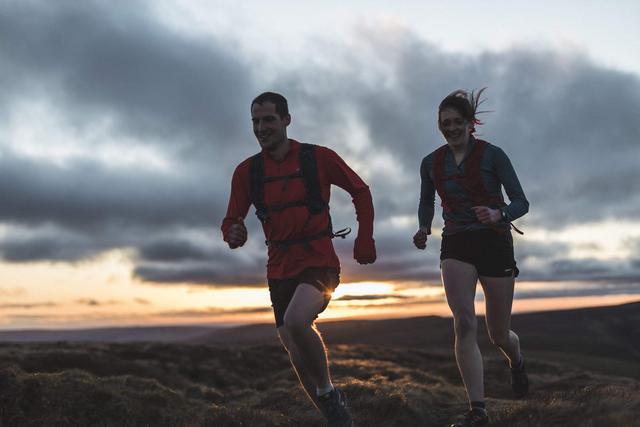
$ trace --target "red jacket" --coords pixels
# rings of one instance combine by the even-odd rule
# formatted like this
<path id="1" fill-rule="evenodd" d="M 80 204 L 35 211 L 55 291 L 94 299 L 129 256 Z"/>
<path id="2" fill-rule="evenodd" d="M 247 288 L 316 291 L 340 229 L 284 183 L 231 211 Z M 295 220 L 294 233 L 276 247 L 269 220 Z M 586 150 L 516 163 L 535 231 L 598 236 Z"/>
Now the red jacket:
<path id="1" fill-rule="evenodd" d="M 332 150 L 318 145 L 315 152 L 322 198 L 328 204 L 331 184 L 336 185 L 348 192 L 352 197 L 359 226 L 354 252 L 371 251 L 375 252 L 373 241 L 373 221 L 374 213 L 370 189 L 355 172 Z M 330 237 L 309 241 L 308 245 L 298 244 L 285 249 L 270 245 L 268 251 L 267 275 L 268 279 L 281 279 L 295 276 L 307 267 L 333 267 L 339 269 L 340 265 Z M 262 225 L 266 239 L 278 241 L 296 239 L 320 233 L 328 228 L 329 217 L 325 211 L 316 215 L 311 215 L 306 206 L 294 206 L 281 211 L 269 212 L 269 219 Z M 250 158 L 239 164 L 233 175 L 231 193 L 227 211 L 221 227 L 223 236 L 231 225 L 236 222 L 238 217 L 245 218 L 251 205 L 250 192 Z M 302 199 L 305 195 L 304 183 L 302 179 L 291 179 L 287 181 L 265 182 L 264 199 L 266 205 L 282 203 Z M 299 169 L 299 142 L 290 139 L 291 147 L 282 162 L 276 162 L 263 151 L 264 169 L 264 177 L 290 175 Z"/>

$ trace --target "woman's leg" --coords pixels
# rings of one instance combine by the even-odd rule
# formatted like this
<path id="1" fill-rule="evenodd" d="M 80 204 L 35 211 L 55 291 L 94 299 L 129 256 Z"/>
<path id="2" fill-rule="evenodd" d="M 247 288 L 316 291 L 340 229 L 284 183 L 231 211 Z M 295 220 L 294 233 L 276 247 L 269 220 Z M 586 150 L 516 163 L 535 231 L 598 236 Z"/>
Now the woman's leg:
<path id="1" fill-rule="evenodd" d="M 480 276 L 480 281 L 485 295 L 486 315 L 486 323 L 490 339 L 501 351 L 509 362 L 510 366 L 518 365 L 520 361 L 520 345 L 518 336 L 510 329 L 511 314 L 514 290 L 514 277 L 492 277 Z"/>
<path id="2" fill-rule="evenodd" d="M 478 278 L 476 268 L 471 264 L 454 259 L 446 259 L 442 261 L 442 278 L 448 304 L 454 317 L 455 341 L 455 353 L 457 362 L 467 393 L 470 402 L 480 402 L 484 400 L 483 368 L 482 356 L 477 345 L 477 322 L 474 304 L 477 280 Z"/>

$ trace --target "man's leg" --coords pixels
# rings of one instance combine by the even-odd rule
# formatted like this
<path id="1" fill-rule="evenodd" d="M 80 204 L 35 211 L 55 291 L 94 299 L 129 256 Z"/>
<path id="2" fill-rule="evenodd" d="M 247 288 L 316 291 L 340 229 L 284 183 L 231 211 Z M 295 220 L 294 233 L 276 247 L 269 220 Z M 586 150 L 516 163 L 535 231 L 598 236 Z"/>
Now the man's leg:
<path id="1" fill-rule="evenodd" d="M 277 328 L 280 339 L 283 345 L 287 351 L 292 365 L 301 385 L 302 385 L 308 396 L 320 411 L 320 408 L 316 392 L 317 386 L 314 380 L 313 380 L 304 366 L 300 355 L 296 346 L 286 330 L 283 326 Z"/>
<path id="2" fill-rule="evenodd" d="M 469 402 L 484 402 L 483 366 L 482 357 L 477 342 L 477 322 L 474 303 L 477 280 L 477 272 L 475 267 L 471 264 L 454 259 L 444 259 L 442 263 L 442 278 L 448 304 L 454 317 L 455 341 L 455 351 L 456 359 L 468 396 Z"/>
<path id="3" fill-rule="evenodd" d="M 316 385 L 316 390 L 309 394 L 323 394 L 333 389 L 330 379 L 326 349 L 320 334 L 313 322 L 318 314 L 323 308 L 325 304 L 325 295 L 311 284 L 301 283 L 297 288 L 285 312 L 283 329 L 295 349 L 296 356 L 300 362 L 296 368 L 304 386 L 304 381 L 310 382 Z"/>
<path id="4" fill-rule="evenodd" d="M 511 314 L 514 290 L 514 277 L 489 277 L 481 276 L 480 281 L 485 295 L 486 311 L 486 323 L 490 339 L 502 352 L 512 367 L 520 362 L 520 345 L 518 336 L 510 329 Z"/>

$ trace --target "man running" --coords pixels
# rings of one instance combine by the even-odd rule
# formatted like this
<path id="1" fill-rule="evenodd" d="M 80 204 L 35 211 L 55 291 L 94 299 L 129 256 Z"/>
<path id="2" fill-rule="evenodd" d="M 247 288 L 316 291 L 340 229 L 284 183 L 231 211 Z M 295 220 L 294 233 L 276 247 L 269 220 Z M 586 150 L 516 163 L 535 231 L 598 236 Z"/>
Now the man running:
<path id="1" fill-rule="evenodd" d="M 329 213 L 330 186 L 334 183 L 352 196 L 359 225 L 354 245 L 354 259 L 361 264 L 373 263 L 377 258 L 373 236 L 373 221 L 374 213 L 371 194 L 367 185 L 334 151 L 325 147 L 301 143 L 287 137 L 287 128 L 291 122 L 287 100 L 280 94 L 265 91 L 251 102 L 251 114 L 254 132 L 262 151 L 240 163 L 233 174 L 231 193 L 226 216 L 221 227 L 224 239 L 232 250 L 241 246 L 247 241 L 247 231 L 243 221 L 252 203 L 256 209 L 256 214 L 262 225 L 268 248 L 267 279 L 279 337 L 289 355 L 293 368 L 309 397 L 328 420 L 328 426 L 352 426 L 352 420 L 343 391 L 333 386 L 329 372 L 327 352 L 320 334 L 314 323 L 319 313 L 325 310 L 339 281 L 340 264 L 330 240 L 337 235 L 344 237 L 340 232 L 334 234 Z"/>

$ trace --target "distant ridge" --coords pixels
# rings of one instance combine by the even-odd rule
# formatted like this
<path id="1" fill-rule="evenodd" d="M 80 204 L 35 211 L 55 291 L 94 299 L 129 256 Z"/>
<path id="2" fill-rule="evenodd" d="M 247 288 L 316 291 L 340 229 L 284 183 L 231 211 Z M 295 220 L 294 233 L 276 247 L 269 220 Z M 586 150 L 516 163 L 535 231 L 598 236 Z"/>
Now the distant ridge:
<path id="1" fill-rule="evenodd" d="M 572 347 L 569 351 L 573 353 L 581 353 L 595 357 L 611 357 L 640 361 L 640 302 L 621 304 L 623 305 L 517 314 L 512 317 L 512 325 L 521 337 L 525 346 L 537 349 L 551 348 L 555 349 L 564 348 L 568 337 L 571 337 Z M 111 342 L 116 343 L 139 342 L 178 342 L 199 344 L 252 345 L 278 342 L 274 324 L 265 323 L 231 327 L 201 326 L 174 326 L 118 327 L 68 330 L 30 330 L 0 331 L 0 342 Z M 351 320 L 318 322 L 327 344 L 363 344 L 438 349 L 448 352 L 453 344 L 453 330 L 452 319 L 434 316 L 374 320 Z M 479 319 L 479 340 L 481 347 L 490 348 L 483 318 Z"/>
<path id="2" fill-rule="evenodd" d="M 60 341 L 79 342 L 111 342 L 115 343 L 136 342 L 181 342 L 195 340 L 202 336 L 213 333 L 220 328 L 211 326 L 147 326 L 143 327 L 117 327 L 62 330 L 46 330 L 42 329 L 24 330 L 0 331 L 0 342 L 56 342 Z"/>

